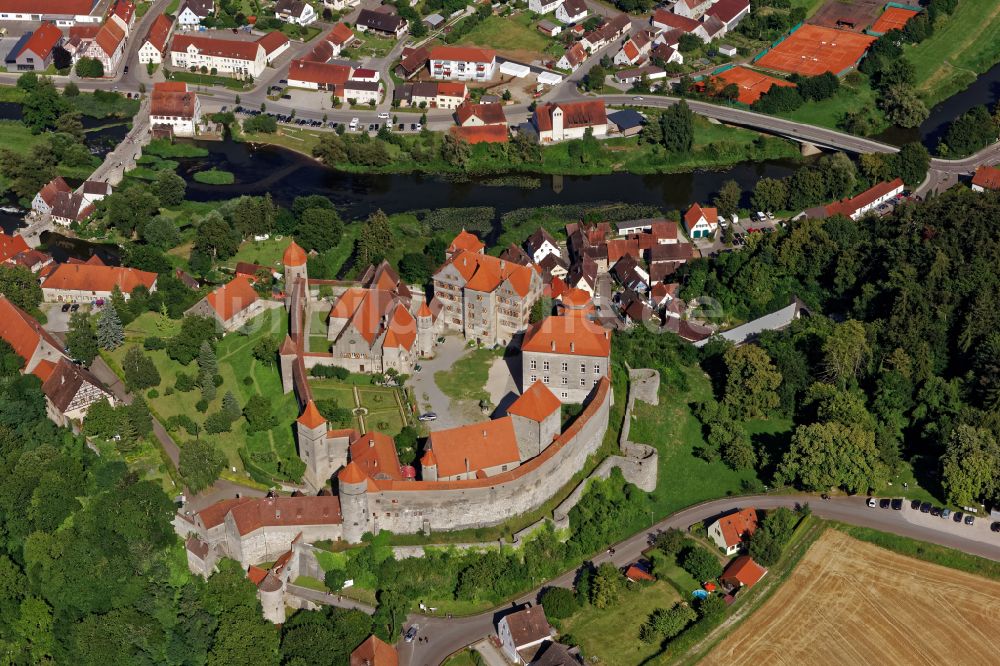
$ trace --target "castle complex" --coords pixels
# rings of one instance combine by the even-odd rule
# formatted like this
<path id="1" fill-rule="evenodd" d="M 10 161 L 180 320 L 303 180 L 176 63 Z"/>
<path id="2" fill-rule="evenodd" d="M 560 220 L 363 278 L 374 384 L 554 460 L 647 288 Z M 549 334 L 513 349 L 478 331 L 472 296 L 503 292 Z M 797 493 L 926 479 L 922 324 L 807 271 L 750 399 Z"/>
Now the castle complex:
<path id="1" fill-rule="evenodd" d="M 504 343 L 526 328 L 528 315 L 541 290 L 536 268 L 505 262 L 465 247 L 455 247 L 463 238 L 460 234 L 433 282 L 451 284 L 453 301 L 436 288 L 433 300 L 418 299 L 386 264 L 368 269 L 357 284 L 336 284 L 341 289 L 330 311 L 328 329 L 333 352 L 308 351 L 308 323 L 314 310 L 322 306 L 306 273 L 306 254 L 293 242 L 285 253 L 286 304 L 290 318 L 289 333 L 279 351 L 284 390 L 294 390 L 303 410 L 295 425 L 299 454 L 306 465 L 305 479 L 320 495 L 227 500 L 175 521 L 177 531 L 187 538 L 190 569 L 209 576 L 220 556 L 238 560 L 252 573 L 258 563 L 286 559 L 278 574 L 256 572 L 262 597 L 269 593 L 272 621 L 284 617 L 273 605 L 295 574 L 315 566 L 307 544 L 320 540 L 360 543 L 364 534 L 385 531 L 408 534 L 488 527 L 537 509 L 568 483 L 603 443 L 613 398 L 609 375 L 610 333 L 591 321 L 586 294 L 569 292 L 562 311 L 530 329 L 526 338 L 540 348 L 528 362 L 554 364 L 551 376 L 525 377 L 522 394 L 496 419 L 432 432 L 424 445 L 419 468 L 401 465 L 393 438 L 381 432 L 331 428 L 314 403 L 307 376 L 308 369 L 320 364 L 338 365 L 359 372 L 411 369 L 415 358 L 432 354 L 438 327 L 454 328 L 483 343 Z M 655 459 L 643 451 L 644 460 L 620 460 L 625 476 L 650 492 L 655 486 Z M 584 403 L 576 417 L 563 424 L 562 403 Z M 336 496 L 325 490 L 332 479 Z"/>

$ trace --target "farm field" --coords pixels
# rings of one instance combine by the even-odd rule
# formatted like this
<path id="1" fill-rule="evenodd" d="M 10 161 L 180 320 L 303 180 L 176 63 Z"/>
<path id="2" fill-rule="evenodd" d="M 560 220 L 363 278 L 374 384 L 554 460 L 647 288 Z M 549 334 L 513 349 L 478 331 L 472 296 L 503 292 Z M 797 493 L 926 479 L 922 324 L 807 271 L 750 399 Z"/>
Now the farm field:
<path id="1" fill-rule="evenodd" d="M 854 539 L 837 530 L 829 529 L 814 543 L 794 571 L 770 599 L 712 651 L 702 664 L 731 664 L 736 658 L 745 663 L 835 665 L 850 663 L 920 663 L 977 664 L 994 663 L 1000 648 L 1000 582 L 911 558 Z"/>

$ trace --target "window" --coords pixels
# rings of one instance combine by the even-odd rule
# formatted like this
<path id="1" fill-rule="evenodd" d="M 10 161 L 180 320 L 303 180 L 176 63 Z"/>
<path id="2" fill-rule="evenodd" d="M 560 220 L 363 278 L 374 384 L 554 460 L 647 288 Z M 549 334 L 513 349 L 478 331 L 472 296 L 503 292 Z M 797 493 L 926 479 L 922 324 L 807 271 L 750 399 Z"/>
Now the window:
<path id="1" fill-rule="evenodd" d="M 561 365 L 561 371 L 565 374 L 568 370 L 568 363 L 566 362 L 562 362 Z"/>
<path id="2" fill-rule="evenodd" d="M 586 380 L 585 378 L 581 378 L 580 381 L 580 385 L 581 387 L 585 387 L 586 385 Z"/>
<path id="3" fill-rule="evenodd" d="M 561 395 L 562 398 L 568 398 L 568 393 L 566 392 L 562 392 Z"/>
<path id="4" fill-rule="evenodd" d="M 543 383 L 547 385 L 547 383 L 548 385 L 550 380 L 548 375 L 544 375 L 543 378 Z"/>
<path id="5" fill-rule="evenodd" d="M 506 472 L 508 469 L 508 465 L 502 465 L 502 472 Z"/>
<path id="6" fill-rule="evenodd" d="M 568 378 L 564 376 L 561 379 L 561 385 L 566 386 L 568 385 Z"/>
<path id="7" fill-rule="evenodd" d="M 532 370 L 536 370 L 537 368 L 537 360 L 533 359 L 531 360 L 530 361 L 530 369 Z"/>
<path id="8" fill-rule="evenodd" d="M 601 373 L 601 367 L 599 363 L 595 363 L 593 367 L 593 371 L 595 375 L 600 375 Z"/>
<path id="9" fill-rule="evenodd" d="M 550 369 L 549 364 L 550 366 L 549 361 L 543 361 L 543 370 L 547 371 Z"/>
<path id="10" fill-rule="evenodd" d="M 585 363 L 581 363 L 580 366 L 580 372 L 582 373 L 586 373 L 586 365 Z"/>
<path id="11" fill-rule="evenodd" d="M 537 381 L 537 375 L 532 374 L 530 377 L 530 383 L 533 384 Z"/>

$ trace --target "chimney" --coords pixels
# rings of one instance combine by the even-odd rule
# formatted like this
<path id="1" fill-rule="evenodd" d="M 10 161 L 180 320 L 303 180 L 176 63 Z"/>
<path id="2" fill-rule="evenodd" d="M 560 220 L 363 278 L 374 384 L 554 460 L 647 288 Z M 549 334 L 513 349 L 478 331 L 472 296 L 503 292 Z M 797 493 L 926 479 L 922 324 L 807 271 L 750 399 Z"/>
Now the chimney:
<path id="1" fill-rule="evenodd" d="M 370 438 L 369 441 L 369 448 L 373 448 L 375 444 L 374 439 L 375 438 Z"/>
<path id="2" fill-rule="evenodd" d="M 465 466 L 467 474 L 469 471 L 470 473 L 470 466 L 468 458 L 465 458 Z"/>
<path id="3" fill-rule="evenodd" d="M 556 348 L 555 342 L 553 339 L 550 343 L 550 347 L 553 352 L 555 351 L 555 346 Z"/>
<path id="4" fill-rule="evenodd" d="M 575 342 L 571 341 L 570 344 L 570 352 L 574 352 L 575 350 Z"/>
<path id="5" fill-rule="evenodd" d="M 281 517 L 281 511 L 280 509 L 276 509 L 275 512 L 275 517 L 276 519 L 280 519 Z"/>

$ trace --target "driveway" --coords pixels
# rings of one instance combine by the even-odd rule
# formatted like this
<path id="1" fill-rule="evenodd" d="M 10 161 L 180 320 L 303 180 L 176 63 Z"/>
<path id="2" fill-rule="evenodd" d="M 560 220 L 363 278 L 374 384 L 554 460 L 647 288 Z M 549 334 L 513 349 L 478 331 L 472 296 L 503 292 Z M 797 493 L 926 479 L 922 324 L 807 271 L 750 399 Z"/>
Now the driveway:
<path id="1" fill-rule="evenodd" d="M 457 334 L 449 334 L 435 348 L 435 358 L 420 361 L 421 371 L 413 373 L 409 382 L 421 412 L 433 411 L 438 415 L 437 420 L 425 423 L 430 431 L 434 431 L 457 427 L 481 419 L 470 419 L 468 414 L 450 398 L 443 393 L 434 380 L 435 373 L 451 369 L 455 362 L 467 355 L 472 350 L 466 347 L 464 339 Z"/>
<path id="2" fill-rule="evenodd" d="M 44 327 L 47 331 L 58 334 L 69 332 L 69 322 L 73 313 L 69 311 L 62 312 L 62 304 L 58 303 L 51 303 L 49 304 L 42 304 L 41 309 L 45 313 L 47 321 Z M 82 308 L 86 308 L 90 306 L 83 305 Z"/>

